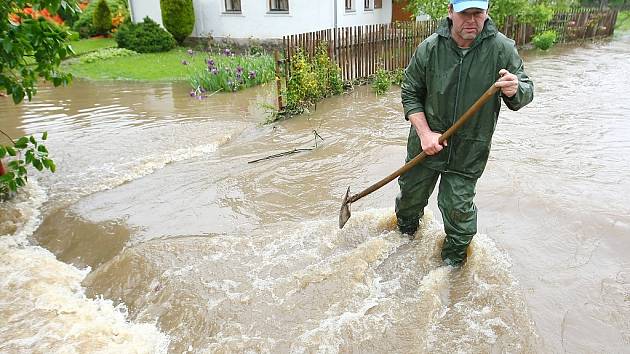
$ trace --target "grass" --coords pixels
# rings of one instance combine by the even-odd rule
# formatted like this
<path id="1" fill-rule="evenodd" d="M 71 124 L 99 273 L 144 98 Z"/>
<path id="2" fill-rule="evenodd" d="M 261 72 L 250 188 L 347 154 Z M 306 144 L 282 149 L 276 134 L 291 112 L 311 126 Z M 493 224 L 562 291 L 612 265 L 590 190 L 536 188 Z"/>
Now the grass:
<path id="1" fill-rule="evenodd" d="M 622 11 L 618 13 L 617 22 L 616 20 L 615 30 L 623 31 L 627 31 L 630 30 L 630 11 Z"/>
<path id="2" fill-rule="evenodd" d="M 177 48 L 169 52 L 140 54 L 132 56 L 112 58 L 90 63 L 83 63 L 75 59 L 64 62 L 64 69 L 72 73 L 74 76 L 94 80 L 109 80 L 113 79 L 132 80 L 160 81 L 175 80 L 188 80 L 189 75 L 187 66 L 181 64 L 188 55 L 185 48 Z"/>
<path id="3" fill-rule="evenodd" d="M 95 38 L 93 39 L 82 39 L 84 40 L 73 41 L 70 43 L 77 56 L 103 48 L 109 48 L 118 46 L 113 38 Z"/>

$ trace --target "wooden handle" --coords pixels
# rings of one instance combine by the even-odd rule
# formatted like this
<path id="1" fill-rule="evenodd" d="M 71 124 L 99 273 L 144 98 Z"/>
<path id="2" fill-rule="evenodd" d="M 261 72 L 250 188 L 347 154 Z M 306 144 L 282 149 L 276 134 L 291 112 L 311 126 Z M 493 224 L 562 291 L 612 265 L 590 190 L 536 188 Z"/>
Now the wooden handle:
<path id="1" fill-rule="evenodd" d="M 486 103 L 493 97 L 499 89 L 493 84 L 447 131 L 442 134 L 438 140 L 440 144 L 449 138 L 464 124 Z M 379 189 L 396 178 L 405 173 L 425 159 L 428 155 L 423 151 L 421 153 L 394 172 L 366 189 L 350 197 L 347 202 L 350 203 L 354 202 Z"/>

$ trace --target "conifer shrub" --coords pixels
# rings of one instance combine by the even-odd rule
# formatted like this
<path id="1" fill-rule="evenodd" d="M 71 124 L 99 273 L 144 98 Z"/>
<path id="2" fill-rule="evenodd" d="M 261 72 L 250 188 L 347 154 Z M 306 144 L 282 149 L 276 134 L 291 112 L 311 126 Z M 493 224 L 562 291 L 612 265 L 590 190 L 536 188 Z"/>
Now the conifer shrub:
<path id="1" fill-rule="evenodd" d="M 191 34 L 194 27 L 195 19 L 194 10 L 192 0 L 160 0 L 161 13 L 163 25 L 167 30 L 175 38 L 178 43 L 181 43 Z"/>
<path id="2" fill-rule="evenodd" d="M 176 42 L 173 36 L 148 17 L 145 17 L 143 22 L 135 24 L 133 23 L 126 23 L 119 28 L 116 34 L 115 39 L 119 48 L 125 48 L 139 53 L 160 52 L 168 51 L 172 49 L 176 46 Z"/>
<path id="3" fill-rule="evenodd" d="M 93 24 L 94 32 L 97 34 L 104 35 L 109 34 L 112 27 L 112 18 L 110 9 L 105 0 L 99 0 L 95 9 L 92 20 Z"/>
<path id="4" fill-rule="evenodd" d="M 93 0 L 82 12 L 77 20 L 72 25 L 72 29 L 80 34 L 83 39 L 96 34 L 93 23 L 94 13 L 99 2 Z M 112 14 L 118 16 L 122 16 L 124 21 L 129 18 L 129 13 L 126 0 L 106 0 L 108 6 Z"/>

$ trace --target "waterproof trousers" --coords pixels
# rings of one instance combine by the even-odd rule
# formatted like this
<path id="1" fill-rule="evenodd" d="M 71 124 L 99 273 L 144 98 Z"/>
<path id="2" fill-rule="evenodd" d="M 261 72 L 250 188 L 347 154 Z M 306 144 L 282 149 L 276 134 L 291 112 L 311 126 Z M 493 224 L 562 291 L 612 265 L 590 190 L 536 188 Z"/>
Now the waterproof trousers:
<path id="1" fill-rule="evenodd" d="M 460 265 L 465 259 L 468 246 L 477 231 L 477 210 L 473 201 L 477 179 L 466 177 L 456 173 L 436 171 L 420 164 L 398 178 L 400 192 L 396 199 L 395 210 L 400 231 L 413 237 L 419 225 L 419 221 L 438 180 L 440 178 L 438 194 L 438 206 L 441 212 L 446 235 L 441 254 L 442 259 L 448 264 L 455 266 Z"/>

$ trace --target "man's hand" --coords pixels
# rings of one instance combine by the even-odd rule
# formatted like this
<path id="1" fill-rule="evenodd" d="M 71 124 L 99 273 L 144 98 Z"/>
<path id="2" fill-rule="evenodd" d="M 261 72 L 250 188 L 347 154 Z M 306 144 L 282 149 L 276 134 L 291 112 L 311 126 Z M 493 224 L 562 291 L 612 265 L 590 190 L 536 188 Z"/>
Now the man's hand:
<path id="1" fill-rule="evenodd" d="M 415 129 L 418 136 L 419 136 L 422 150 L 428 155 L 433 155 L 437 153 L 442 150 L 444 146 L 447 146 L 447 142 L 446 140 L 441 144 L 439 143 L 439 139 L 442 133 L 438 133 L 431 131 L 426 121 L 424 113 L 420 112 L 409 115 L 409 120 Z"/>
<path id="2" fill-rule="evenodd" d="M 517 76 L 511 73 L 505 69 L 501 69 L 499 72 L 500 77 L 495 84 L 495 87 L 500 88 L 503 95 L 509 98 L 514 96 L 518 89 L 518 80 Z"/>

